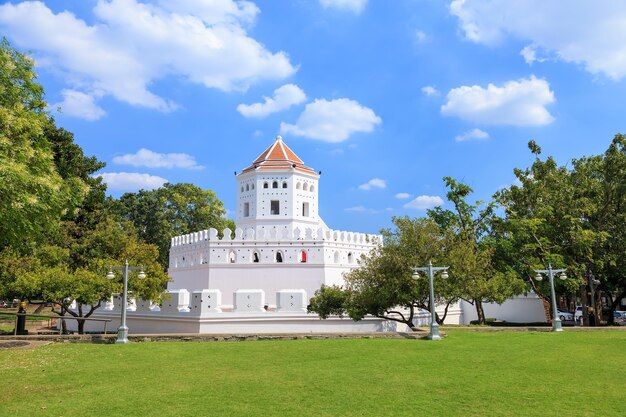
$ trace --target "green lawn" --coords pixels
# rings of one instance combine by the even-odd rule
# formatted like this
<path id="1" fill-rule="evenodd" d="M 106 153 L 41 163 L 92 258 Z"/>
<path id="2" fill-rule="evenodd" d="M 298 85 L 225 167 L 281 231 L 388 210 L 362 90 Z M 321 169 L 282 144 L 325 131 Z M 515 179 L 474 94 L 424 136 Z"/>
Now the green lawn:
<path id="1" fill-rule="evenodd" d="M 476 332 L 452 330 L 444 341 L 370 339 L 237 342 L 155 342 L 124 345 L 56 344 L 29 350 L 0 350 L 0 414 L 16 416 L 300 416 L 626 416 L 626 354 L 626 331 L 544 333 L 522 332 Z"/>

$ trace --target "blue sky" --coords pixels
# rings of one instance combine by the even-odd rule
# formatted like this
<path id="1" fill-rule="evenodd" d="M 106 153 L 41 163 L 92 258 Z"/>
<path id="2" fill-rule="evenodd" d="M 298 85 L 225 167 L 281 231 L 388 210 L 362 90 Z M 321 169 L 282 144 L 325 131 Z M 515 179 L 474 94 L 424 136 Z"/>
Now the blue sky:
<path id="1" fill-rule="evenodd" d="M 474 187 L 476 199 L 488 199 L 498 188 L 514 183 L 513 167 L 526 167 L 533 162 L 526 143 L 533 138 L 562 165 L 577 157 L 604 152 L 615 133 L 624 132 L 626 85 L 626 3 L 610 1 L 557 1 L 317 0 L 245 1 L 223 0 L 47 0 L 24 2 L 15 1 L 0 3 L 0 33 L 19 49 L 33 53 L 51 110 L 59 125 L 75 133 L 76 142 L 108 165 L 102 172 L 112 195 L 158 186 L 163 182 L 189 182 L 215 191 L 228 210 L 234 211 L 236 190 L 233 172 L 243 169 L 281 134 L 288 145 L 310 166 L 323 172 L 320 182 L 320 214 L 331 228 L 372 233 L 390 225 L 391 215 L 423 216 L 426 208 L 446 202 L 442 176 L 452 176 Z"/>

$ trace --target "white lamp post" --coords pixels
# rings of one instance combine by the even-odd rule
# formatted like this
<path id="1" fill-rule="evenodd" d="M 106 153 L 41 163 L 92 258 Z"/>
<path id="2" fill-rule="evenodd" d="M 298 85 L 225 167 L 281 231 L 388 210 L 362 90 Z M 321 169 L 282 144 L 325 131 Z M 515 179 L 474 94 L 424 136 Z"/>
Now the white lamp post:
<path id="1" fill-rule="evenodd" d="M 566 269 L 553 269 L 549 263 L 547 270 L 533 270 L 537 273 L 534 280 L 541 281 L 543 278 L 542 274 L 548 274 L 551 290 L 552 303 L 553 311 L 553 319 L 552 332 L 559 332 L 563 331 L 560 318 L 559 318 L 557 309 L 556 298 L 554 283 L 554 274 L 560 273 L 559 278 L 563 280 L 568 279 L 565 273 Z"/>
<path id="2" fill-rule="evenodd" d="M 439 327 L 436 321 L 434 291 L 434 272 L 439 271 L 443 271 L 441 275 L 442 278 L 447 279 L 448 275 L 447 271 L 448 267 L 433 267 L 431 261 L 429 261 L 428 267 L 419 267 L 413 268 L 412 278 L 417 279 L 421 278 L 418 271 L 427 272 L 429 280 L 430 298 L 431 319 L 430 324 L 430 333 L 427 338 L 430 340 L 441 340 L 439 333 Z"/>
<path id="3" fill-rule="evenodd" d="M 126 324 L 127 306 L 128 275 L 130 270 L 139 270 L 138 278 L 142 279 L 146 277 L 142 267 L 130 267 L 126 259 L 123 267 L 109 267 L 109 271 L 107 274 L 107 279 L 113 279 L 115 275 L 113 271 L 123 271 L 123 291 L 122 302 L 121 323 L 118 329 L 118 337 L 115 343 L 120 343 L 124 344 L 128 343 L 128 328 Z"/>

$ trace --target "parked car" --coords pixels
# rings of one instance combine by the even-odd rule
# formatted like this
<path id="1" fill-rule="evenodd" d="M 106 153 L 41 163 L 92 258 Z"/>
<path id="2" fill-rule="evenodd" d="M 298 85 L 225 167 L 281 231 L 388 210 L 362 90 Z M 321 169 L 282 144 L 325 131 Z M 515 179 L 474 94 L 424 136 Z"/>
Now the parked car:
<path id="1" fill-rule="evenodd" d="M 574 319 L 574 314 L 573 314 L 569 312 L 562 311 L 558 311 L 558 315 L 560 320 L 563 321 L 573 321 Z"/>
<path id="2" fill-rule="evenodd" d="M 626 325 L 626 311 L 614 311 L 613 316 L 614 314 L 614 323 L 618 325 Z"/>

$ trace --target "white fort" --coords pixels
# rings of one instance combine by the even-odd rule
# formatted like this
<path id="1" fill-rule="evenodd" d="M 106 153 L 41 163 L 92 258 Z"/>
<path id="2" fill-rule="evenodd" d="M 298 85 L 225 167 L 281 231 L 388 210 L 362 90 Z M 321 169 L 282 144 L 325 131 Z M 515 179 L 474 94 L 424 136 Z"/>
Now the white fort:
<path id="1" fill-rule="evenodd" d="M 218 308 L 222 311 L 305 311 L 309 299 L 321 285 L 343 284 L 342 274 L 358 266 L 357 260 L 381 242 L 381 236 L 334 230 L 329 229 L 320 216 L 318 203 L 320 175 L 301 160 L 279 137 L 257 158 L 237 175 L 237 191 L 236 228 L 234 232 L 227 229 L 220 234 L 215 228 L 173 238 L 171 243 L 169 273 L 173 280 L 167 286 L 171 293 L 181 289 L 190 291 L 206 289 L 216 291 L 215 296 L 221 299 Z"/>
<path id="2" fill-rule="evenodd" d="M 383 237 L 330 229 L 319 216 L 318 201 L 320 175 L 306 165 L 283 141 L 281 137 L 277 137 L 270 147 L 237 175 L 237 197 L 236 230 L 204 230 L 173 238 L 171 242 L 169 272 L 172 279 L 168 285 L 167 294 L 159 306 L 149 300 L 131 300 L 128 305 L 128 325 L 131 333 L 141 334 L 152 333 L 273 333 L 383 331 L 404 331 L 407 326 L 370 316 L 356 322 L 344 317 L 332 317 L 322 320 L 306 311 L 309 300 L 322 285 L 344 284 L 343 274 L 357 267 L 360 258 L 382 242 Z M 486 314 L 511 321 L 532 322 L 545 320 L 543 305 L 534 293 L 509 300 L 501 306 L 485 304 Z M 475 317 L 474 307 L 462 300 L 448 309 L 447 323 L 456 324 L 467 323 Z M 102 309 L 96 310 L 95 316 L 112 320 L 113 327 L 120 324 L 121 298 L 118 294 Z M 414 324 L 427 324 L 429 312 L 421 311 Z M 86 330 L 101 331 L 101 323 L 86 322 Z"/>

